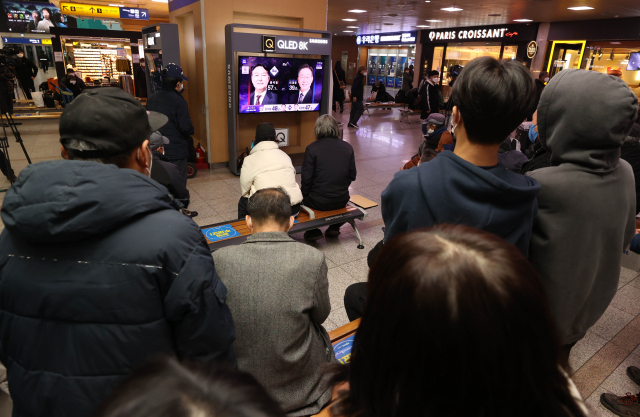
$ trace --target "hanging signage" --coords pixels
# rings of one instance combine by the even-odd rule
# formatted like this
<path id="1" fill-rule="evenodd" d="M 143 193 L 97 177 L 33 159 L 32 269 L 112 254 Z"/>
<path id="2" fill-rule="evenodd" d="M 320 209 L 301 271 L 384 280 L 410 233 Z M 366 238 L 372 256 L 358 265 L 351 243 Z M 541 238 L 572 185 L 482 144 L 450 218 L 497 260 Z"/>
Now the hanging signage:
<path id="1" fill-rule="evenodd" d="M 453 28 L 440 30 L 425 30 L 421 38 L 421 42 L 426 43 L 446 43 L 446 41 L 459 41 L 457 42 L 484 40 L 497 41 L 528 41 L 535 38 L 537 34 L 538 24 L 516 24 L 514 25 L 501 25 L 474 27 Z"/>
<path id="2" fill-rule="evenodd" d="M 149 14 L 148 9 L 144 9 L 127 7 L 119 7 L 98 5 L 75 3 L 60 2 L 60 8 L 63 14 L 70 15 L 88 16 L 100 18 L 115 18 L 124 19 L 145 20 L 149 20 Z"/>
<path id="3" fill-rule="evenodd" d="M 3 37 L 2 40 L 4 44 L 26 44 L 39 45 L 46 44 L 51 45 L 51 40 L 47 39 L 31 38 L 15 38 Z M 49 41 L 47 43 L 43 42 L 45 41 Z"/>
<path id="4" fill-rule="evenodd" d="M 356 38 L 356 42 L 358 45 L 395 44 L 416 44 L 417 34 L 416 30 L 411 32 L 405 32 L 389 33 L 370 35 L 358 35 Z"/>
<path id="5" fill-rule="evenodd" d="M 538 49 L 537 43 L 534 41 L 530 41 L 527 47 L 527 57 L 530 59 L 534 58 L 537 53 Z"/>

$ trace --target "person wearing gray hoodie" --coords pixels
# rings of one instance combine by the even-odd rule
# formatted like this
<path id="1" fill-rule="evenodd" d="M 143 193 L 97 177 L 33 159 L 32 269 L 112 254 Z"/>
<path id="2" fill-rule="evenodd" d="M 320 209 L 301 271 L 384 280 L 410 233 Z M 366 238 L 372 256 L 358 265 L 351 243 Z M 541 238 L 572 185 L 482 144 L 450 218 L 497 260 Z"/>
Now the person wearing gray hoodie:
<path id="1" fill-rule="evenodd" d="M 617 290 L 623 250 L 628 246 L 635 232 L 635 188 L 632 167 L 625 161 L 620 159 L 621 147 L 631 129 L 638 112 L 638 100 L 621 79 L 592 71 L 567 69 L 555 76 L 544 90 L 538 108 L 538 131 L 541 144 L 551 152 L 551 166 L 527 173 L 542 185 L 538 196 L 538 215 L 534 222 L 529 251 L 529 260 L 540 275 L 558 325 L 567 358 L 571 348 L 601 316 L 609 305 Z"/>

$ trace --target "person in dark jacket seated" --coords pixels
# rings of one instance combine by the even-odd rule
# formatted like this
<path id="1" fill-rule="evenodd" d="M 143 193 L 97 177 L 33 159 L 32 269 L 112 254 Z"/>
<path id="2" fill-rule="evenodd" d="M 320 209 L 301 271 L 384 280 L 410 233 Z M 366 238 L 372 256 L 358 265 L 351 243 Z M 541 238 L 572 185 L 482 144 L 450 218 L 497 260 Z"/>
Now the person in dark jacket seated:
<path id="1" fill-rule="evenodd" d="M 447 129 L 445 122 L 445 116 L 439 113 L 431 113 L 426 120 L 427 132 L 424 136 L 426 143 L 426 149 L 430 149 L 435 150 L 437 149 L 441 139 L 444 136 L 451 136 L 451 133 Z"/>
<path id="2" fill-rule="evenodd" d="M 381 209 L 385 227 L 384 242 L 401 233 L 424 227 L 431 227 L 438 224 L 462 224 L 490 232 L 512 243 L 526 256 L 528 252 L 534 219 L 538 211 L 536 199 L 540 186 L 536 180 L 510 171 L 498 163 L 498 151 L 505 138 L 524 120 L 534 104 L 535 84 L 530 72 L 518 62 L 512 61 L 501 62 L 489 57 L 473 59 L 462 71 L 453 88 L 453 130 L 456 140 L 455 152 L 443 151 L 433 160 L 416 168 L 398 172 L 381 196 Z M 349 286 L 345 295 L 345 304 L 352 313 L 349 317 L 352 321 L 362 313 L 366 299 L 366 282 Z"/>
<path id="3" fill-rule="evenodd" d="M 169 139 L 161 134 L 158 130 L 150 136 L 149 142 L 149 146 L 153 154 L 153 162 L 151 172 L 151 178 L 168 189 L 172 196 L 182 203 L 187 208 L 190 201 L 190 193 L 184 184 L 181 176 L 176 166 L 168 161 L 164 155 L 164 146 L 170 143 Z M 199 214 L 194 211 L 182 210 L 191 217 L 195 217 Z"/>
<path id="4" fill-rule="evenodd" d="M 241 416 L 286 417 L 279 405 L 250 374 L 211 363 L 178 363 L 174 358 L 160 357 L 148 362 L 134 371 L 122 384 L 118 386 L 93 417 L 187 417 Z"/>
<path id="5" fill-rule="evenodd" d="M 226 288 L 216 273 L 214 263 L 199 227 L 180 212 L 165 188 L 149 178 L 152 161 L 148 138 L 167 121 L 165 116 L 148 112 L 132 95 L 118 88 L 104 87 L 83 94 L 67 106 L 60 119 L 60 138 L 64 160 L 36 163 L 24 168 L 16 183 L 7 191 L 1 213 L 5 228 L 0 235 L 0 362 L 6 366 L 15 416 L 91 416 L 100 404 L 131 370 L 153 356 L 161 353 L 188 360 L 236 362 L 232 344 L 236 336 L 232 316 L 225 302 Z"/>
<path id="6" fill-rule="evenodd" d="M 169 118 L 169 122 L 160 130 L 161 134 L 169 138 L 170 144 L 165 147 L 165 155 L 170 162 L 176 165 L 183 178 L 185 187 L 187 180 L 187 160 L 189 152 L 190 137 L 195 131 L 190 117 L 188 104 L 182 96 L 182 92 L 184 88 L 184 81 L 188 81 L 180 67 L 174 64 L 168 64 L 162 75 L 163 88 L 148 99 L 147 110 L 153 111 L 164 114 Z"/>
<path id="7" fill-rule="evenodd" d="M 336 121 L 331 115 L 321 115 L 316 122 L 314 132 L 317 140 L 306 148 L 301 177 L 301 189 L 303 196 L 303 205 L 317 210 L 328 211 L 344 208 L 350 199 L 349 188 L 351 182 L 355 181 L 357 172 L 353 147 L 339 138 L 339 129 Z M 308 240 L 316 240 L 321 239 L 323 235 L 319 228 L 305 232 L 304 238 Z M 340 228 L 344 223 L 329 226 L 325 234 L 329 236 L 336 236 L 340 234 Z"/>
<path id="8" fill-rule="evenodd" d="M 75 70 L 72 68 L 67 68 L 67 75 L 59 80 L 60 87 L 64 90 L 66 88 L 73 93 L 74 97 L 78 97 L 86 88 L 86 84 L 80 78 L 75 75 Z"/>

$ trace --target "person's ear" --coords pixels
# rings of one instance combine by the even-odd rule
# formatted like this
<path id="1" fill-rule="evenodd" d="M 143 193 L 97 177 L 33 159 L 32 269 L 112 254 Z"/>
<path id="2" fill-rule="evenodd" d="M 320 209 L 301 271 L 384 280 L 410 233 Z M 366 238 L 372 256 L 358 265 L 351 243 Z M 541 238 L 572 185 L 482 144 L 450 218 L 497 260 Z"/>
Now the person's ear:
<path id="1" fill-rule="evenodd" d="M 452 113 L 452 119 L 453 125 L 456 125 L 460 123 L 461 116 L 460 114 L 457 106 L 453 106 Z"/>
<path id="2" fill-rule="evenodd" d="M 289 230 L 293 227 L 293 226 L 295 222 L 295 218 L 294 216 L 290 216 L 289 225 L 288 231 Z"/>
<path id="3" fill-rule="evenodd" d="M 137 153 L 136 159 L 140 166 L 144 169 L 151 169 L 151 156 L 149 146 L 149 140 L 145 140 L 140 147 Z"/>
<path id="4" fill-rule="evenodd" d="M 251 232 L 253 233 L 253 229 L 251 217 L 248 215 L 246 215 L 245 218 L 245 220 Z"/>
<path id="5" fill-rule="evenodd" d="M 61 145 L 61 155 L 63 159 L 68 160 L 70 159 L 67 150 L 63 147 L 65 146 Z"/>

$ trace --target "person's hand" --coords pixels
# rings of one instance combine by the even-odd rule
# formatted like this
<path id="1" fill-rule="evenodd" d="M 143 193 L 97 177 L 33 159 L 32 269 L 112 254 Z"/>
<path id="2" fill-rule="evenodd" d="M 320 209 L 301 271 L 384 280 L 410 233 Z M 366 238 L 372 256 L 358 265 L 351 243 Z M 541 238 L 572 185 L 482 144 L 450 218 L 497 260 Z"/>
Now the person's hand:
<path id="1" fill-rule="evenodd" d="M 356 100 L 356 97 L 353 97 L 352 100 L 354 102 L 356 102 L 357 98 Z"/>
<path id="2" fill-rule="evenodd" d="M 34 80 L 36 78 L 32 76 L 31 79 Z"/>

